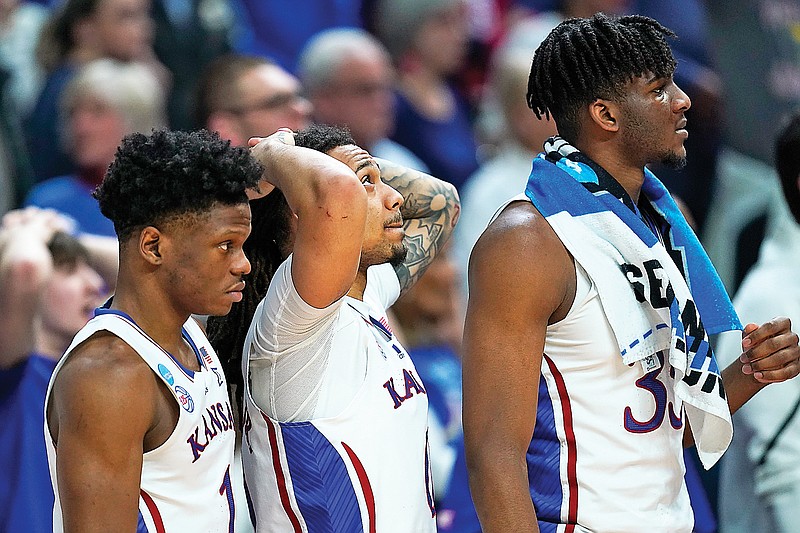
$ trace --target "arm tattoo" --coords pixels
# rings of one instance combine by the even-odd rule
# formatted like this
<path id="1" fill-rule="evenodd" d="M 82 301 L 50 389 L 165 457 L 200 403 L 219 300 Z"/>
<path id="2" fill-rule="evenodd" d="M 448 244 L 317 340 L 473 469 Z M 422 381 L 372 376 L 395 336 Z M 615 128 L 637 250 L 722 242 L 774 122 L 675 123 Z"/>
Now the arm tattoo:
<path id="1" fill-rule="evenodd" d="M 404 220 L 405 237 L 404 242 L 408 251 L 405 261 L 400 265 L 395 267 L 403 292 L 414 284 L 424 272 L 450 237 L 457 221 L 460 210 L 459 199 L 455 187 L 448 183 L 418 171 L 412 170 L 384 161 L 380 161 L 382 179 L 400 193 L 405 198 L 401 210 Z"/>

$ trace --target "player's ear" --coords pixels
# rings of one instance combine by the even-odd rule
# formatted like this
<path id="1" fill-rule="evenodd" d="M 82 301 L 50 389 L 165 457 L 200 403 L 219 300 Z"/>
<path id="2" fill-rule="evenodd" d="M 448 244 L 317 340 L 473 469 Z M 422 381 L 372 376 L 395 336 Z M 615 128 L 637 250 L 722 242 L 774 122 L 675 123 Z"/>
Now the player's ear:
<path id="1" fill-rule="evenodd" d="M 152 226 L 148 226 L 140 232 L 139 241 L 139 252 L 146 261 L 154 265 L 159 265 L 162 263 L 161 248 L 163 245 L 163 235 L 158 229 Z"/>
<path id="2" fill-rule="evenodd" d="M 617 104 L 609 100 L 598 98 L 591 103 L 588 108 L 590 119 L 598 126 L 602 129 L 609 132 L 617 132 L 619 129 L 619 108 Z"/>

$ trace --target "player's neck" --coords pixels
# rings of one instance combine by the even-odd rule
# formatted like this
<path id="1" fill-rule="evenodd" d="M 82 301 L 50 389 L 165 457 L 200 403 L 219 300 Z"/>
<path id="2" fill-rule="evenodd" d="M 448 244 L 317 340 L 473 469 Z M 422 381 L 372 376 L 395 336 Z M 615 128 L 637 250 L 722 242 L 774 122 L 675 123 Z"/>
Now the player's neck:
<path id="1" fill-rule="evenodd" d="M 367 278 L 366 271 L 360 268 L 353 283 L 350 289 L 346 295 L 350 297 L 358 300 L 363 301 L 363 297 L 366 286 Z"/>
<path id="2" fill-rule="evenodd" d="M 606 146 L 594 147 L 591 146 L 585 149 L 578 148 L 586 155 L 610 174 L 626 191 L 634 203 L 638 202 L 639 197 L 644 180 L 644 164 L 632 161 L 623 154 L 616 150 L 610 149 Z"/>
<path id="3" fill-rule="evenodd" d="M 131 317 L 133 321 L 157 343 L 172 354 L 183 346 L 182 333 L 182 326 L 191 315 L 176 308 L 162 290 L 151 290 L 147 283 L 136 280 L 134 284 L 121 271 L 116 290 L 110 308 L 118 310 Z"/>

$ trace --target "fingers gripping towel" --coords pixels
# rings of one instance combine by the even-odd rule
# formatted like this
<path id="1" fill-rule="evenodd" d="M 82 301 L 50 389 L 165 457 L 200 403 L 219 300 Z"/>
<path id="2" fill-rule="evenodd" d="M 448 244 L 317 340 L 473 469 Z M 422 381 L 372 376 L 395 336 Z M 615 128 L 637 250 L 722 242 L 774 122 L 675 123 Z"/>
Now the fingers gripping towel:
<path id="1" fill-rule="evenodd" d="M 624 363 L 644 362 L 663 350 L 676 374 L 675 393 L 683 402 L 701 460 L 707 469 L 714 464 L 726 449 L 732 437 L 732 425 L 718 366 L 708 342 L 708 335 L 742 327 L 724 287 L 697 238 L 662 183 L 646 168 L 640 210 L 617 181 L 601 167 L 558 136 L 545 143 L 545 151 L 535 158 L 525 194 L 546 219 L 572 255 L 585 270 L 597 288 L 600 300 L 618 343 Z"/>

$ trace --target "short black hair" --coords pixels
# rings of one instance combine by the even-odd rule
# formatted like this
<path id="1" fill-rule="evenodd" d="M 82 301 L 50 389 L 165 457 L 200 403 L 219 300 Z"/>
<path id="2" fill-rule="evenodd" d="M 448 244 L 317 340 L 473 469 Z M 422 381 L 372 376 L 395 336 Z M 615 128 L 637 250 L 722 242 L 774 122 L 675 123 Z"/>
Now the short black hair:
<path id="1" fill-rule="evenodd" d="M 798 181 L 800 177 L 800 112 L 796 112 L 779 133 L 775 146 L 775 164 L 781 183 L 784 195 L 792 214 L 797 222 L 800 223 L 800 185 Z"/>
<path id="2" fill-rule="evenodd" d="M 295 133 L 295 145 L 308 148 L 325 153 L 336 147 L 348 145 L 356 145 L 348 129 L 341 127 L 324 124 L 313 124 Z"/>
<path id="3" fill-rule="evenodd" d="M 667 79 L 672 76 L 677 64 L 666 38 L 676 37 L 673 32 L 653 19 L 638 14 L 617 18 L 598 13 L 590 18 L 571 18 L 557 25 L 536 50 L 533 58 L 528 84 L 527 102 L 538 118 L 549 115 L 554 118 L 560 135 L 570 142 L 575 143 L 580 132 L 580 109 L 598 98 L 622 98 L 624 86 L 635 78 L 647 74 Z"/>
<path id="4" fill-rule="evenodd" d="M 134 231 L 150 225 L 157 226 L 180 216 L 201 214 L 216 204 L 233 205 L 247 202 L 246 190 L 257 186 L 263 169 L 244 148 L 232 147 L 230 141 L 223 141 L 218 134 L 202 130 L 192 132 L 157 130 L 150 135 L 136 133 L 126 136 L 117 150 L 114 162 L 110 166 L 104 180 L 94 193 L 99 203 L 102 214 L 112 221 L 120 243 L 127 240 Z"/>

